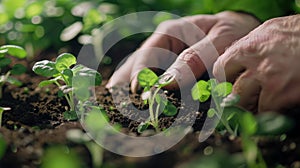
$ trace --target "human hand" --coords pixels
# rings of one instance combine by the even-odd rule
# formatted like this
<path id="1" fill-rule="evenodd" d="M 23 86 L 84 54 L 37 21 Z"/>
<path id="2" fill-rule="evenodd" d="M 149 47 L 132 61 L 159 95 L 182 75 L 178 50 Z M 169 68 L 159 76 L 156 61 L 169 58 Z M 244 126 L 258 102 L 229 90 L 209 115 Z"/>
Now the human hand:
<path id="1" fill-rule="evenodd" d="M 238 41 L 221 55 L 214 65 L 213 73 L 217 79 L 220 79 L 225 70 L 227 81 L 234 82 L 235 80 L 233 93 L 241 95 L 240 105 L 248 110 L 262 112 L 272 110 L 281 111 L 290 106 L 300 104 L 300 65 L 300 14 L 292 16 L 277 18 L 267 21 L 263 24 Z"/>
<path id="2" fill-rule="evenodd" d="M 129 83 L 131 80 L 131 89 L 134 93 L 138 87 L 137 75 L 139 71 L 145 67 L 169 67 L 163 76 L 167 78 L 171 76 L 175 76 L 176 81 L 184 85 L 190 84 L 193 78 L 198 78 L 205 72 L 207 68 L 211 68 L 218 56 L 224 52 L 225 48 L 231 45 L 236 40 L 242 37 L 259 25 L 259 21 L 247 14 L 226 11 L 213 15 L 200 15 L 185 17 L 181 19 L 167 21 L 160 24 L 156 30 L 134 54 L 130 56 L 124 64 L 113 74 L 106 87 L 110 88 L 121 83 Z M 174 89 L 178 88 L 177 82 L 173 82 L 167 89 Z M 179 55 L 178 57 L 174 57 L 174 53 Z"/>

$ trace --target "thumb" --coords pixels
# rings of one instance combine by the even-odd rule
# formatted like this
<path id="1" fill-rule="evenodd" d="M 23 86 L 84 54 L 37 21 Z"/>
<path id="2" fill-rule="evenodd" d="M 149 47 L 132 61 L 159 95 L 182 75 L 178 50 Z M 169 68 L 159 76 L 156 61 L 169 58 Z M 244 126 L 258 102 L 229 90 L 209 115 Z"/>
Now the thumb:
<path id="1" fill-rule="evenodd" d="M 192 84 L 196 82 L 196 79 L 200 77 L 206 70 L 210 70 L 213 64 L 217 59 L 219 55 L 217 50 L 213 44 L 207 36 L 197 43 L 193 45 L 189 48 L 185 50 L 179 55 L 174 63 L 168 68 L 164 74 L 160 77 L 162 81 L 169 81 L 170 79 L 174 79 L 169 85 L 164 88 L 172 90 L 178 89 L 180 85 L 181 86 L 187 86 Z"/>

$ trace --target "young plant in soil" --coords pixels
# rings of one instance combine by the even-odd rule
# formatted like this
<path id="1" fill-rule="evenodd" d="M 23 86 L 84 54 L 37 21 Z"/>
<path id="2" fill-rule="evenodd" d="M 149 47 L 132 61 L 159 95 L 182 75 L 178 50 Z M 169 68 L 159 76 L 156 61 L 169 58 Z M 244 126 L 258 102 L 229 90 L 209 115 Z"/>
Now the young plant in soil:
<path id="1" fill-rule="evenodd" d="M 2 96 L 3 86 L 7 83 L 9 83 L 17 86 L 21 86 L 22 84 L 23 83 L 10 75 L 19 75 L 25 72 L 27 70 L 26 69 L 23 65 L 19 64 L 15 64 L 10 70 L 9 64 L 10 65 L 12 61 L 11 60 L 7 55 L 13 56 L 17 58 L 21 59 L 25 58 L 27 54 L 25 50 L 21 47 L 13 45 L 4 45 L 0 47 L 0 94 L 0 99 L 2 99 L 3 95 Z M 0 105 L 0 128 L 2 124 L 2 115 L 4 111 L 10 110 L 10 108 L 8 107 L 1 107 Z M 6 71 L 7 72 L 2 72 L 2 70 Z"/>
<path id="2" fill-rule="evenodd" d="M 65 119 L 72 120 L 76 120 L 77 116 L 75 110 L 75 102 L 74 91 L 76 94 L 76 98 L 83 102 L 87 100 L 90 95 L 88 88 L 93 86 L 100 85 L 102 81 L 101 75 L 95 70 L 89 68 L 82 65 L 77 65 L 71 68 L 71 66 L 76 65 L 76 58 L 74 55 L 67 53 L 63 53 L 56 58 L 55 62 L 47 60 L 43 60 L 35 63 L 32 69 L 36 74 L 47 77 L 51 77 L 51 79 L 42 81 L 39 85 L 39 87 L 43 87 L 52 84 L 56 84 L 60 89 L 57 96 L 61 97 L 64 96 L 69 106 L 69 110 L 63 113 Z"/>
<path id="3" fill-rule="evenodd" d="M 8 55 L 21 59 L 25 58 L 27 54 L 25 50 L 21 47 L 13 45 L 4 45 L 0 47 L 0 70 L 1 74 L 0 79 L 0 100 L 2 97 L 2 90 L 5 83 L 9 83 L 17 86 L 21 86 L 22 84 L 23 83 L 11 76 L 12 75 L 19 75 L 25 72 L 27 70 L 26 69 L 23 65 L 19 64 L 15 64 L 10 70 L 9 66 L 11 63 L 12 62 L 10 58 L 6 56 Z M 2 72 L 2 70 L 4 70 L 7 72 Z"/>
<path id="4" fill-rule="evenodd" d="M 207 116 L 210 118 L 216 116 L 217 118 L 222 124 L 230 134 L 236 136 L 237 132 L 237 127 L 234 127 L 234 128 L 230 125 L 230 121 L 235 113 L 227 114 L 222 103 L 223 99 L 231 93 L 232 89 L 232 84 L 228 82 L 219 83 L 214 79 L 212 79 L 207 81 L 201 80 L 200 81 L 196 83 L 192 89 L 192 98 L 195 100 L 199 100 L 200 102 L 204 102 L 208 100 L 211 97 L 214 103 L 215 107 L 216 108 L 210 108 L 207 113 Z M 227 103 L 228 105 L 231 104 L 233 105 L 239 101 L 239 98 L 240 97 L 236 96 L 231 99 Z"/>
<path id="5" fill-rule="evenodd" d="M 169 101 L 167 99 L 164 95 L 158 94 L 161 89 L 161 88 L 169 84 L 171 80 L 162 82 L 158 76 L 151 70 L 149 68 L 145 68 L 139 72 L 138 77 L 138 81 L 140 86 L 144 88 L 144 91 L 142 95 L 141 95 L 143 100 L 149 105 L 149 119 L 146 121 L 141 123 L 138 127 L 138 132 L 140 133 L 147 129 L 151 124 L 154 127 L 156 131 L 159 131 L 159 118 L 160 112 L 167 116 L 172 116 L 176 115 L 177 111 L 177 108 Z"/>
<path id="6" fill-rule="evenodd" d="M 208 81 L 199 80 L 192 89 L 192 96 L 194 100 L 199 100 L 200 102 L 204 102 L 208 100 L 210 95 L 216 107 L 208 110 L 207 117 L 216 119 L 216 121 L 220 121 L 216 128 L 221 132 L 226 131 L 230 133 L 233 138 L 239 137 L 241 139 L 243 152 L 245 158 L 247 163 L 248 167 L 253 168 L 259 167 L 266 168 L 267 166 L 257 145 L 257 139 L 252 138 L 255 136 L 269 136 L 280 135 L 286 133 L 293 125 L 291 120 L 285 116 L 281 115 L 277 113 L 266 113 L 255 116 L 250 112 L 236 106 L 239 100 L 239 95 L 230 94 L 232 90 L 232 84 L 227 82 L 220 83 L 218 84 L 214 78 Z"/>

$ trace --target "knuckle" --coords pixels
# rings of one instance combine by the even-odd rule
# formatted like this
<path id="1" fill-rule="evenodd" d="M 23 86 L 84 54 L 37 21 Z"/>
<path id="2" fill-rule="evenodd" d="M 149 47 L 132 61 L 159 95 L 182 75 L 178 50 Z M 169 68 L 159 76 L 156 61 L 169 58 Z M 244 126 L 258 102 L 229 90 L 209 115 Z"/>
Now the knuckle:
<path id="1" fill-rule="evenodd" d="M 261 54 L 262 49 L 261 45 L 266 41 L 268 40 L 267 36 L 261 36 L 257 35 L 253 34 L 255 35 L 248 35 L 235 43 L 232 48 L 233 48 L 233 51 L 238 53 L 238 55 L 244 55 L 242 56 L 249 55 L 257 55 Z"/>
<path id="2" fill-rule="evenodd" d="M 235 30 L 237 29 L 236 26 L 236 24 L 232 21 L 219 20 L 214 27 L 215 27 L 214 30 L 208 35 L 212 38 L 210 39 L 215 39 L 226 38 L 226 39 L 231 41 L 237 39 L 237 34 Z"/>
<path id="3" fill-rule="evenodd" d="M 275 18 L 273 18 L 266 21 L 261 25 L 264 26 L 271 26 L 275 24 L 279 24 L 278 23 L 283 21 L 283 18 L 279 17 Z"/>
<path id="4" fill-rule="evenodd" d="M 184 62 L 188 64 L 189 65 L 199 65 L 201 64 L 201 60 L 196 51 L 190 48 L 189 48 L 185 50 L 179 55 L 178 60 L 179 58 L 179 60 Z"/>

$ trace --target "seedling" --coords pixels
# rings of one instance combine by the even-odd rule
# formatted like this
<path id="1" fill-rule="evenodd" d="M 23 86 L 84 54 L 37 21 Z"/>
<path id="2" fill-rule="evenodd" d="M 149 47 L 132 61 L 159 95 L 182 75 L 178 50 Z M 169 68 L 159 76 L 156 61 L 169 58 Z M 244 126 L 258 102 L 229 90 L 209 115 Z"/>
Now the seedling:
<path id="1" fill-rule="evenodd" d="M 76 64 L 76 58 L 74 55 L 67 53 L 63 53 L 56 58 L 55 62 L 47 60 L 43 60 L 35 63 L 32 69 L 36 74 L 47 77 L 51 77 L 51 79 L 40 82 L 39 87 L 43 87 L 52 84 L 56 84 L 60 89 L 57 96 L 64 96 L 67 101 L 69 106 L 69 110 L 64 113 L 64 118 L 70 120 L 76 120 L 77 116 L 75 110 L 75 104 L 74 102 L 75 98 L 73 92 L 76 93 L 76 97 L 79 101 L 84 102 L 89 99 L 90 95 L 88 88 L 101 84 L 102 78 L 100 74 L 95 70 L 89 68 L 82 65 L 77 65 L 72 68 L 70 67 Z"/>
<path id="2" fill-rule="evenodd" d="M 200 102 L 204 102 L 208 100 L 210 95 L 215 105 L 215 108 L 210 108 L 207 113 L 207 117 L 211 118 L 215 117 L 217 121 L 221 121 L 217 127 L 217 129 L 221 130 L 225 130 L 230 133 L 233 138 L 240 136 L 241 138 L 243 153 L 247 163 L 248 167 L 252 168 L 259 167 L 263 168 L 267 167 L 265 162 L 255 140 L 251 137 L 259 135 L 279 135 L 284 133 L 292 127 L 292 121 L 286 117 L 279 114 L 273 113 L 265 113 L 255 117 L 252 113 L 236 106 L 239 100 L 239 96 L 237 95 L 231 94 L 232 88 L 232 84 L 227 82 L 217 84 L 216 79 L 212 79 L 208 81 L 199 80 L 192 89 L 192 96 L 194 100 L 199 100 Z"/>
<path id="3" fill-rule="evenodd" d="M 15 64 L 10 70 L 9 67 L 8 67 L 11 63 L 12 62 L 10 58 L 8 57 L 6 57 L 6 55 L 10 55 L 15 57 L 21 59 L 25 58 L 27 54 L 25 50 L 21 47 L 13 45 L 4 45 L 0 47 L 0 70 L 1 74 L 0 79 L 0 100 L 2 97 L 2 89 L 5 83 L 9 83 L 17 86 L 21 86 L 22 84 L 22 82 L 21 82 L 15 78 L 14 78 L 10 75 L 19 75 L 25 72 L 27 70 L 26 69 L 23 65 L 19 64 Z M 9 69 L 8 71 L 7 71 L 2 75 L 3 72 L 1 71 L 4 69 Z"/>
<path id="4" fill-rule="evenodd" d="M 217 84 L 216 79 L 212 79 L 208 81 L 201 80 L 195 84 L 193 88 L 192 89 L 192 98 L 195 100 L 199 100 L 200 102 L 204 102 L 208 100 L 211 96 L 215 105 L 215 108 L 210 108 L 207 113 L 207 116 L 210 118 L 216 116 L 219 121 L 221 121 L 222 124 L 230 134 L 236 136 L 238 126 L 236 125 L 234 129 L 233 129 L 228 121 L 232 120 L 235 114 L 238 110 L 237 108 L 235 112 L 231 113 L 227 113 L 228 109 L 224 109 L 225 105 L 228 106 L 233 105 L 239 101 L 239 96 L 234 96 L 230 98 L 232 99 L 227 99 L 228 101 L 223 103 L 223 99 L 231 93 L 232 89 L 232 84 L 228 82 L 225 82 Z"/>
<path id="5" fill-rule="evenodd" d="M 149 105 L 149 119 L 146 121 L 141 123 L 138 127 L 138 132 L 140 133 L 147 129 L 151 124 L 156 130 L 157 131 L 159 131 L 158 125 L 159 123 L 158 119 L 161 111 L 164 115 L 168 116 L 172 116 L 176 115 L 177 111 L 177 109 L 172 103 L 168 101 L 166 97 L 158 93 L 160 92 L 161 88 L 169 84 L 172 80 L 166 81 L 162 81 L 153 71 L 148 68 L 145 68 L 139 72 L 138 77 L 139 85 L 144 88 L 144 91 L 142 95 L 142 99 Z"/>

